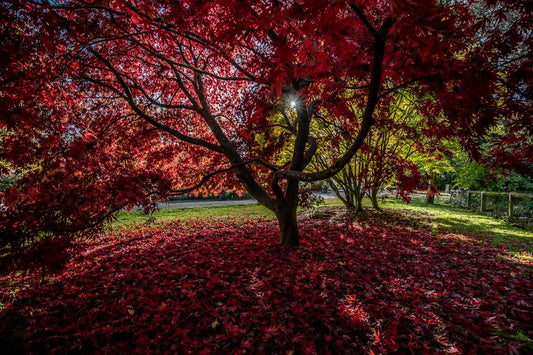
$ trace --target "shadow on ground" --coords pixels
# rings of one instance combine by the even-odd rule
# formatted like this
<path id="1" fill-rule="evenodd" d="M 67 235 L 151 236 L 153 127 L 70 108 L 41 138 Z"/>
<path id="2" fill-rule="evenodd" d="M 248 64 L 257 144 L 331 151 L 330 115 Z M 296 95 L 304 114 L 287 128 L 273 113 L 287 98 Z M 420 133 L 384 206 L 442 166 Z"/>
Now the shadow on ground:
<path id="1" fill-rule="evenodd" d="M 401 211 L 401 215 L 405 212 L 415 212 L 423 217 L 429 215 L 435 233 L 444 233 L 449 232 L 463 234 L 469 237 L 480 240 L 488 240 L 504 247 L 511 253 L 533 252 L 533 232 L 511 226 L 502 221 L 489 216 L 451 206 L 443 203 L 429 206 L 416 198 L 407 209 Z"/>
<path id="2" fill-rule="evenodd" d="M 27 352 L 94 353 L 199 352 L 226 353 L 244 351 L 255 353 L 367 353 L 414 352 L 487 353 L 531 350 L 533 315 L 531 270 L 501 258 L 501 249 L 486 243 L 451 234 L 436 237 L 430 232 L 426 216 L 385 213 L 369 215 L 356 221 L 334 211 L 328 216 L 300 220 L 302 243 L 298 248 L 279 247 L 276 222 L 269 221 L 252 223 L 172 224 L 109 236 L 103 240 L 85 245 L 83 251 L 70 262 L 63 273 L 44 282 L 33 281 L 34 274 L 1 278 L 3 308 L 0 314 L 1 349 L 4 353 Z"/>

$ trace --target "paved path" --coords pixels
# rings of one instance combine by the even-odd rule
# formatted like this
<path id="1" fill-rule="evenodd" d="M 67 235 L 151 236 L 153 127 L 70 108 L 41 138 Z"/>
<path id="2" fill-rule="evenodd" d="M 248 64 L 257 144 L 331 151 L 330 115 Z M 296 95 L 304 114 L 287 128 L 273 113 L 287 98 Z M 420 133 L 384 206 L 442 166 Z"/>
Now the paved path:
<path id="1" fill-rule="evenodd" d="M 254 199 L 242 199 L 238 200 L 187 200 L 162 202 L 158 202 L 158 206 L 159 210 L 168 209 L 193 208 L 202 207 L 225 206 L 244 205 L 250 205 L 259 203 Z M 337 198 L 335 194 L 331 191 L 326 193 L 318 192 L 313 192 L 314 195 L 323 197 L 325 199 L 332 199 Z M 411 197 L 425 197 L 425 194 L 412 194 Z M 138 210 L 138 207 L 135 207 L 131 210 Z M 438 196 L 436 198 L 442 198 L 444 197 Z"/>
<path id="2" fill-rule="evenodd" d="M 221 206 L 244 205 L 257 204 L 257 201 L 254 199 L 242 199 L 238 200 L 194 200 L 172 201 L 158 202 L 158 209 L 172 209 L 189 208 L 204 207 Z"/>
<path id="3" fill-rule="evenodd" d="M 158 202 L 158 209 L 172 209 L 187 208 L 204 207 L 221 206 L 244 205 L 249 205 L 259 203 L 254 199 L 243 199 L 239 200 L 188 200 L 178 201 Z M 329 193 L 315 192 L 314 195 L 321 196 L 325 199 L 337 198 L 333 192 Z M 137 208 L 132 209 L 136 210 Z"/>

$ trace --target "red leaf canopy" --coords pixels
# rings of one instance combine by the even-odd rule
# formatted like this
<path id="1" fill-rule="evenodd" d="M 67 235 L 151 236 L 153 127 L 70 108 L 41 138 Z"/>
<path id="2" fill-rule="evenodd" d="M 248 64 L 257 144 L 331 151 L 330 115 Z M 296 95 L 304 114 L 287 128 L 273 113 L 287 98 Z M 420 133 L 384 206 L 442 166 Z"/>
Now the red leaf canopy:
<path id="1" fill-rule="evenodd" d="M 301 116 L 329 112 L 328 122 L 341 121 L 356 134 L 363 120 L 350 107 L 364 108 L 366 122 L 372 125 L 374 109 L 381 106 L 380 100 L 400 89 L 411 89 L 427 118 L 426 134 L 441 137 L 456 135 L 480 159 L 479 143 L 490 127 L 504 126 L 493 138 L 495 163 L 531 171 L 531 70 L 530 1 L 447 2 L 409 1 L 231 1 L 72 1 L 60 2 L 0 2 L 0 10 L 5 16 L 1 21 L 0 118 L 2 174 L 21 176 L 14 188 L 1 195 L 2 203 L 7 206 L 1 227 L 19 235 L 36 229 L 57 232 L 98 225 L 117 209 L 125 205 L 142 204 L 150 208 L 154 199 L 166 196 L 171 188 L 179 189 L 206 183 L 205 189 L 233 188 L 242 185 L 262 203 L 275 211 L 284 197 L 277 182 L 271 186 L 272 176 L 289 177 L 283 170 L 289 168 L 302 179 L 315 179 L 302 173 L 305 167 L 304 151 L 312 152 L 312 139 L 305 137 L 305 124 L 281 125 L 271 120 L 282 112 L 287 101 L 294 101 Z M 282 157 L 285 151 L 293 152 L 292 165 Z M 298 144 L 292 131 L 304 132 Z"/>

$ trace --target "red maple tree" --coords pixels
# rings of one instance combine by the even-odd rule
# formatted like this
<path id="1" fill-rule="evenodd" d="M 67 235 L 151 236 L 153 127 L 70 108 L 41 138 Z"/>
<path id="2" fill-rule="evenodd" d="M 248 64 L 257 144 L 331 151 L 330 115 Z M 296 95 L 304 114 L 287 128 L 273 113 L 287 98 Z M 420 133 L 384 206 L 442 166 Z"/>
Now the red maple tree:
<path id="1" fill-rule="evenodd" d="M 2 174 L 18 174 L 24 177 L 2 195 L 3 229 L 9 232 L 11 244 L 36 235 L 37 230 L 61 234 L 99 225 L 122 206 L 139 203 L 152 208 L 154 199 L 166 196 L 174 188 L 184 193 L 202 187 L 241 186 L 278 217 L 282 244 L 295 245 L 299 242 L 296 214 L 299 183 L 328 179 L 337 173 L 358 151 L 376 119 L 374 113 L 381 100 L 401 88 L 411 90 L 427 117 L 427 134 L 457 135 L 473 154 L 482 135 L 504 116 L 512 133 L 498 137 L 512 147 L 493 152 L 503 160 L 512 155 L 516 165 L 527 169 L 529 147 L 525 130 L 529 129 L 530 83 L 525 79 L 531 72 L 530 35 L 526 28 L 531 18 L 531 4 L 527 1 L 445 2 L 411 1 L 258 1 L 254 0 L 180 1 L 73 0 L 69 1 L 22 1 L 0 2 L 1 19 L 1 104 Z M 324 170 L 311 172 L 306 169 L 319 144 L 328 146 L 329 141 L 310 135 L 310 124 L 320 113 L 326 123 L 342 120 L 352 129 L 353 137 L 346 152 Z M 360 108 L 361 116 L 354 115 L 353 106 Z"/>

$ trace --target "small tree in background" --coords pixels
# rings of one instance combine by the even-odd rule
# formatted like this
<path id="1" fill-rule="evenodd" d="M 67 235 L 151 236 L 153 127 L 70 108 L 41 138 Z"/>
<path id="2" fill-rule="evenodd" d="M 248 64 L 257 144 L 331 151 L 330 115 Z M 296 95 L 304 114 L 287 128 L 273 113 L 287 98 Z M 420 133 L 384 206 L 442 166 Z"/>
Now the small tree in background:
<path id="1" fill-rule="evenodd" d="M 379 208 L 378 193 L 382 188 L 395 185 L 400 196 L 407 201 L 409 196 L 420 183 L 421 177 L 410 157 L 417 149 L 422 134 L 417 128 L 421 116 L 416 114 L 416 109 L 410 100 L 408 94 L 400 91 L 377 114 L 378 118 L 374 130 L 368 134 L 361 149 L 347 165 L 336 175 L 328 180 L 328 184 L 347 208 L 358 212 L 362 212 L 362 199 L 366 196 L 370 197 L 373 208 Z M 333 149 L 319 151 L 313 163 L 317 169 L 323 168 L 346 150 L 350 135 L 348 129 L 342 126 L 342 122 L 337 122 L 335 126 L 319 126 L 315 129 L 322 134 L 336 139 Z"/>

